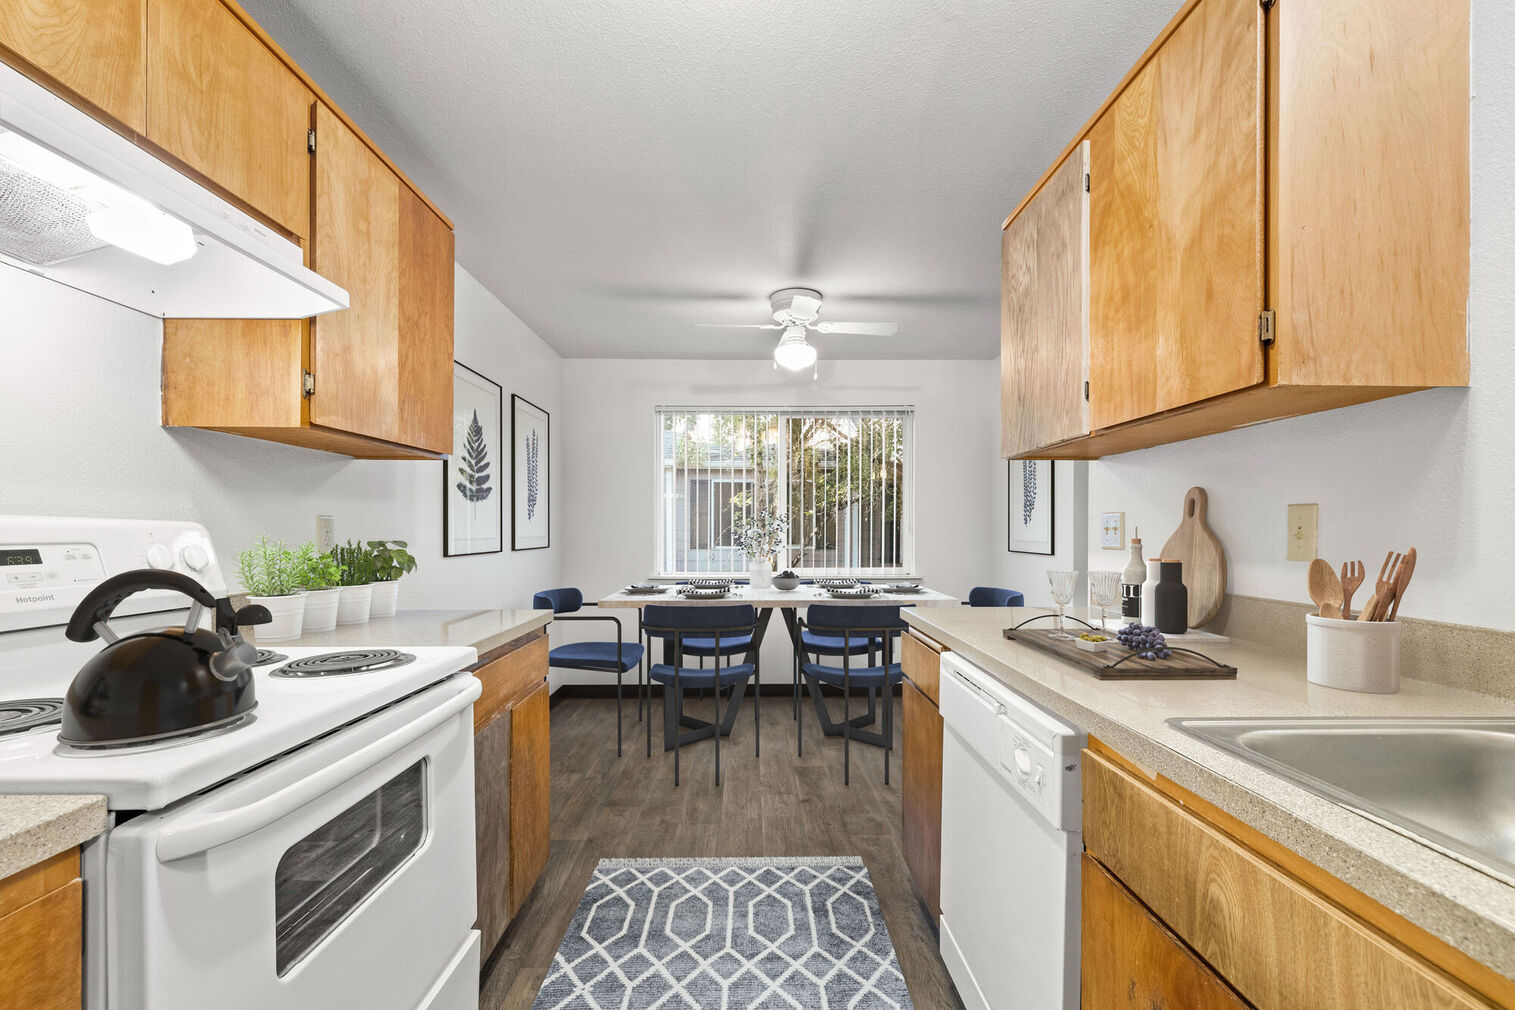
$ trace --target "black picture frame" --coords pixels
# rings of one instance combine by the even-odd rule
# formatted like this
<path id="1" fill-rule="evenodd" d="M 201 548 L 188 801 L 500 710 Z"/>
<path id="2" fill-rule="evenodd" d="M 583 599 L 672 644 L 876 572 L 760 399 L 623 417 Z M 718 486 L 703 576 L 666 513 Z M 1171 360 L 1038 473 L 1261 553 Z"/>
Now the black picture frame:
<path id="1" fill-rule="evenodd" d="M 551 547 L 551 453 L 550 412 L 518 394 L 512 394 L 511 451 L 511 529 L 512 551 L 547 549 Z M 522 435 L 517 429 L 520 404 L 541 414 L 544 438 L 541 456 L 542 496 L 541 504 L 545 521 L 545 533 L 539 536 L 528 536 L 521 531 L 519 521 L 522 490 L 529 492 L 529 488 L 521 488 L 518 477 L 520 470 L 517 454 L 522 450 Z"/>
<path id="2" fill-rule="evenodd" d="M 442 553 L 444 558 L 477 556 L 503 552 L 503 493 L 496 482 L 492 496 L 495 500 L 496 520 L 496 547 L 473 550 L 452 550 L 453 531 L 450 516 L 454 502 L 452 493 L 456 486 L 455 475 L 455 458 L 460 450 L 456 435 L 458 403 L 458 374 L 460 370 L 482 385 L 493 387 L 494 394 L 496 430 L 503 436 L 503 388 L 483 374 L 455 360 L 454 365 L 453 419 L 454 427 L 454 451 L 440 461 L 442 472 L 442 520 L 443 524 Z"/>
<path id="3" fill-rule="evenodd" d="M 1028 461 L 1007 459 L 1007 551 L 1013 553 L 1047 556 L 1056 554 L 1056 467 L 1052 461 Z M 1047 550 L 1019 548 L 1015 547 L 1015 511 L 1017 503 L 1016 486 L 1016 468 L 1027 462 L 1046 463 L 1046 471 L 1048 523 Z"/>

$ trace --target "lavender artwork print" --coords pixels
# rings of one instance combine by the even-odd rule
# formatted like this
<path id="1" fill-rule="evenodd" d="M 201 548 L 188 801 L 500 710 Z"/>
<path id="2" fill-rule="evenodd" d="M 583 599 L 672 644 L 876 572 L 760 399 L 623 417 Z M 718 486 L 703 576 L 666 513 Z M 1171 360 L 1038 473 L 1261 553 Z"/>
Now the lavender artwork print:
<path id="1" fill-rule="evenodd" d="M 1009 460 L 1008 467 L 1007 549 L 1013 552 L 1046 555 L 1055 553 L 1054 542 L 1053 465 L 1050 461 L 1030 460 Z"/>
<path id="2" fill-rule="evenodd" d="M 512 395 L 512 550 L 531 550 L 550 547 L 550 414 L 520 395 Z"/>

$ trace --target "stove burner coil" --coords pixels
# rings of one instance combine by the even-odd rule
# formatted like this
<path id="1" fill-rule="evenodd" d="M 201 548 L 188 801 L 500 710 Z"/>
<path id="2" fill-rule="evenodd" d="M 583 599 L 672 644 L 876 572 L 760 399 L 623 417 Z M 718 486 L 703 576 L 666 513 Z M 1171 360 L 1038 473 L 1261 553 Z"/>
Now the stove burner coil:
<path id="1" fill-rule="evenodd" d="M 0 735 L 22 732 L 37 727 L 61 722 L 64 703 L 63 698 L 38 698 L 0 702 Z"/>
<path id="2" fill-rule="evenodd" d="M 292 661 L 274 671 L 271 676 L 283 678 L 313 678 L 375 672 L 408 664 L 415 659 L 414 655 L 390 649 L 372 649 L 326 653 Z"/>
<path id="3" fill-rule="evenodd" d="M 288 659 L 287 655 L 268 649 L 258 649 L 252 664 L 254 667 L 261 666 L 284 662 Z"/>

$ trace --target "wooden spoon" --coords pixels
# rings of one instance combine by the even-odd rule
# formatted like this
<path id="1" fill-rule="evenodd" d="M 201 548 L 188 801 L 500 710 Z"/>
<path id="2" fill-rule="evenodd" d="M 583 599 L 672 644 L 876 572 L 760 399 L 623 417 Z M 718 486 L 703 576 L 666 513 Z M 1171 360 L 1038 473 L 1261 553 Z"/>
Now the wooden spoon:
<path id="1" fill-rule="evenodd" d="M 1343 596 L 1341 583 L 1331 565 L 1323 559 L 1317 558 L 1311 563 L 1308 575 L 1308 587 L 1311 598 L 1317 604 L 1320 616 L 1324 618 L 1340 619 Z"/>
<path id="2" fill-rule="evenodd" d="M 1352 620 L 1350 604 L 1354 593 L 1361 585 L 1365 577 L 1365 571 L 1361 561 L 1349 561 L 1342 564 L 1340 576 L 1343 591 L 1342 612 L 1342 620 Z"/>
<path id="3" fill-rule="evenodd" d="M 1417 557 L 1417 551 L 1413 547 L 1406 552 L 1395 576 L 1394 597 L 1392 608 L 1386 619 L 1390 621 L 1395 620 L 1404 592 L 1413 574 Z"/>

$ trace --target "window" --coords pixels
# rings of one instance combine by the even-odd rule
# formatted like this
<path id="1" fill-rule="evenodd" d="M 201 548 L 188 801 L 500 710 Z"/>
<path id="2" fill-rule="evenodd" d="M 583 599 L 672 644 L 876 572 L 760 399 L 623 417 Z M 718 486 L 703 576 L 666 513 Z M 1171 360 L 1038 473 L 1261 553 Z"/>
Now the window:
<path id="1" fill-rule="evenodd" d="M 746 572 L 747 561 L 735 545 L 735 530 L 761 510 L 767 509 L 789 518 L 788 541 L 776 563 L 803 573 L 900 574 L 913 570 L 912 479 L 913 409 L 908 407 L 854 408 L 771 408 L 760 410 L 664 407 L 657 411 L 659 481 L 656 568 L 664 576 Z"/>

